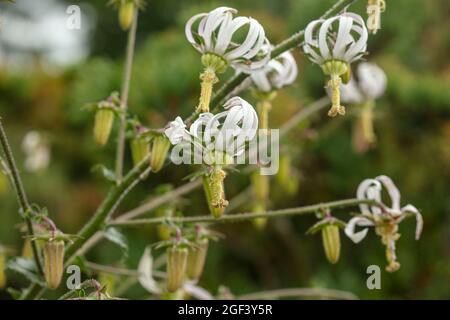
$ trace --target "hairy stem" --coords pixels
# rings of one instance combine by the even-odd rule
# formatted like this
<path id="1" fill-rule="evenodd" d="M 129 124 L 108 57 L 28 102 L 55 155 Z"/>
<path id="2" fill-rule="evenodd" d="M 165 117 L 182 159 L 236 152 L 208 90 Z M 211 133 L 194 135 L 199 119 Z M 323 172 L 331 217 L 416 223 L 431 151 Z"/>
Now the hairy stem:
<path id="1" fill-rule="evenodd" d="M 237 299 L 242 300 L 261 300 L 268 299 L 268 300 L 293 297 L 314 298 L 329 299 L 350 300 L 354 300 L 359 299 L 354 294 L 349 292 L 331 289 L 317 288 L 291 288 L 287 289 L 282 289 L 265 291 L 246 294 L 238 296 Z"/>
<path id="2" fill-rule="evenodd" d="M 315 213 L 320 210 L 327 209 L 331 209 L 351 207 L 361 204 L 369 204 L 375 206 L 379 205 L 376 201 L 369 200 L 354 199 L 348 199 L 335 201 L 300 207 L 290 208 L 256 213 L 250 212 L 227 215 L 217 218 L 210 216 L 212 215 L 183 217 L 161 217 L 145 219 L 139 219 L 128 221 L 113 221 L 108 224 L 112 226 L 130 227 L 162 223 L 169 220 L 174 223 L 204 223 L 211 224 L 237 222 L 252 220 L 256 218 L 271 218 L 293 216 Z"/>
<path id="3" fill-rule="evenodd" d="M 31 214 L 31 208 L 21 179 L 20 174 L 16 165 L 13 154 L 10 147 L 3 125 L 2 121 L 0 116 L 0 141 L 5 157 L 13 185 L 16 192 L 20 209 L 26 224 L 28 236 L 34 237 L 34 230 L 32 222 L 28 215 Z M 32 251 L 37 270 L 40 275 L 43 275 L 43 270 L 39 256 L 37 245 L 35 241 L 31 240 Z"/>
<path id="4" fill-rule="evenodd" d="M 135 10 L 132 25 L 128 33 L 128 37 L 126 53 L 126 59 L 124 72 L 121 93 L 120 100 L 121 98 L 120 107 L 123 111 L 126 111 L 128 104 L 128 100 L 132 69 L 135 46 L 136 35 L 138 16 L 138 11 L 140 10 Z M 118 183 L 120 183 L 122 179 L 125 147 L 126 121 L 126 112 L 123 112 L 120 117 L 120 124 L 118 140 L 116 159 L 116 178 Z"/>

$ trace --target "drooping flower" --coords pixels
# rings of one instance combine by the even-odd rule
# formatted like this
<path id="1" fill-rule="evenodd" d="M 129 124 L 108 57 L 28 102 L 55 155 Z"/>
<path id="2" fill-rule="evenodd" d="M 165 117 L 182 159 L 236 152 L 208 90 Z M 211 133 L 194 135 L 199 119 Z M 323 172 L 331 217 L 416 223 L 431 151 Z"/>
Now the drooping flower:
<path id="1" fill-rule="evenodd" d="M 262 51 L 263 45 L 270 46 L 263 27 L 255 19 L 248 17 L 234 17 L 238 10 L 227 7 L 219 7 L 208 13 L 201 13 L 194 16 L 186 22 L 185 33 L 188 40 L 202 55 L 202 62 L 205 68 L 204 72 L 201 75 L 202 85 L 199 105 L 197 109 L 200 112 L 208 112 L 213 86 L 218 80 L 216 73 L 223 73 L 229 65 L 239 71 L 249 72 L 262 67 L 270 60 L 270 50 Z M 245 30 L 247 35 L 240 41 L 235 40 L 236 34 Z"/>
<path id="2" fill-rule="evenodd" d="M 368 0 L 367 11 L 368 16 L 367 23 L 367 27 L 369 31 L 373 34 L 376 34 L 379 29 L 381 29 L 381 13 L 385 11 L 386 9 L 386 5 L 385 0 Z"/>
<path id="3" fill-rule="evenodd" d="M 205 164 L 210 167 L 210 173 L 203 177 L 206 196 L 212 213 L 216 217 L 221 216 L 228 202 L 225 198 L 223 183 L 226 175 L 222 167 L 234 163 L 234 158 L 245 153 L 246 143 L 255 139 L 258 127 L 258 116 L 253 107 L 246 101 L 238 97 L 233 97 L 224 104 L 225 111 L 214 115 L 210 113 L 201 113 L 199 117 L 190 127 L 188 132 L 180 117 L 170 123 L 164 132 L 171 142 L 177 146 L 173 148 L 171 158 L 174 163 L 180 163 L 186 160 L 190 163 Z M 183 158 L 180 162 L 180 150 L 183 154 Z"/>
<path id="4" fill-rule="evenodd" d="M 234 157 L 241 155 L 245 150 L 245 144 L 255 138 L 258 126 L 258 117 L 255 110 L 248 102 L 241 98 L 237 97 L 233 97 L 223 105 L 226 110 L 215 115 L 210 113 L 201 113 L 198 118 L 190 127 L 188 132 L 182 119 L 178 117 L 168 125 L 170 126 L 165 129 L 165 134 L 169 139 L 171 143 L 183 147 L 188 146 L 190 147 L 182 150 L 195 156 L 194 160 L 196 164 L 204 163 L 208 165 L 226 165 L 232 163 Z M 203 161 L 198 162 L 199 159 Z"/>
<path id="5" fill-rule="evenodd" d="M 386 256 L 388 263 L 386 270 L 390 272 L 396 271 L 401 267 L 396 256 L 395 245 L 400 236 L 398 232 L 398 225 L 407 216 L 413 214 L 416 218 L 416 228 L 415 237 L 417 241 L 420 237 L 423 226 L 423 219 L 421 214 L 417 208 L 410 204 L 403 207 L 400 206 L 400 192 L 389 177 L 383 175 L 372 179 L 365 179 L 359 186 L 357 192 L 357 198 L 361 200 L 371 200 L 376 202 L 376 205 L 360 204 L 360 208 L 361 214 L 351 219 L 348 223 L 345 229 L 345 233 L 353 242 L 358 243 L 364 239 L 368 232 L 366 228 L 356 232 L 356 226 L 365 227 L 374 226 L 377 234 L 381 237 L 383 243 L 386 247 Z M 383 188 L 386 190 L 391 200 L 391 207 L 382 202 L 382 194 Z"/>
<path id="6" fill-rule="evenodd" d="M 358 65 L 356 75 L 346 84 L 341 86 L 341 100 L 344 102 L 354 104 L 358 106 L 357 111 L 357 118 L 353 135 L 353 143 L 354 149 L 358 152 L 364 152 L 376 143 L 376 138 L 373 126 L 373 112 L 375 105 L 375 100 L 379 98 L 385 93 L 387 82 L 387 78 L 383 70 L 375 64 L 365 62 Z"/>
<path id="7" fill-rule="evenodd" d="M 345 108 L 340 105 L 340 93 L 339 88 L 342 82 L 342 77 L 350 72 L 350 64 L 355 61 L 360 59 L 366 52 L 368 34 L 363 20 L 359 15 L 352 13 L 345 13 L 338 16 L 324 20 L 323 19 L 312 21 L 307 27 L 305 31 L 305 42 L 303 49 L 311 61 L 321 66 L 324 73 L 330 77 L 328 84 L 332 91 L 332 106 L 328 114 L 333 117 L 338 114 L 345 115 Z"/>

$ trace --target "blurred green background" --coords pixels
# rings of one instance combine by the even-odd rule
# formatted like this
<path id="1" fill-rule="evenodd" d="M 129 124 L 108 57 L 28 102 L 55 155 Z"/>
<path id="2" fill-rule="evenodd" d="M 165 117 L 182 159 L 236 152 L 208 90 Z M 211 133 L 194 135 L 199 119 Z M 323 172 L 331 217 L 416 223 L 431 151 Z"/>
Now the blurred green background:
<path id="1" fill-rule="evenodd" d="M 329 119 L 324 111 L 300 124 L 285 141 L 283 151 L 292 156 L 299 185 L 298 192 L 289 195 L 273 182 L 270 208 L 283 208 L 353 197 L 360 181 L 382 174 L 391 176 L 402 192 L 402 204 L 413 203 L 423 214 L 425 225 L 421 241 L 414 241 L 415 222 L 411 218 L 401 224 L 398 255 L 402 268 L 394 274 L 385 273 L 384 248 L 372 230 L 363 242 L 356 245 L 343 236 L 343 253 L 338 265 L 329 265 L 324 256 L 320 236 L 306 236 L 305 232 L 317 220 L 312 216 L 272 220 L 264 230 L 258 230 L 249 222 L 216 227 L 226 238 L 211 245 L 201 285 L 215 294 L 222 284 L 236 294 L 288 287 L 323 287 L 349 291 L 364 299 L 423 299 L 450 298 L 450 9 L 448 0 L 387 0 L 387 10 L 382 16 L 382 31 L 369 39 L 367 60 L 378 63 L 388 74 L 387 94 L 377 103 L 375 125 L 377 146 L 362 155 L 352 149 L 352 131 L 355 118 L 350 115 L 337 119 Z M 108 189 L 108 183 L 90 169 L 100 162 L 113 169 L 115 154 L 113 141 L 101 149 L 95 146 L 92 137 L 93 114 L 82 110 L 84 103 L 101 100 L 120 88 L 127 34 L 118 27 L 117 12 L 104 1 L 18 1 L 14 4 L 1 4 L 0 111 L 21 170 L 26 188 L 32 201 L 48 208 L 50 215 L 65 233 L 75 233 L 93 213 Z M 241 0 L 237 1 L 149 0 L 139 19 L 136 54 L 131 84 L 130 109 L 149 127 L 160 127 L 178 115 L 187 116 L 195 105 L 199 94 L 200 55 L 186 42 L 183 25 L 191 15 L 223 5 L 237 8 L 242 15 L 249 15 L 261 21 L 272 43 L 277 43 L 321 15 L 335 0 Z M 299 50 L 294 50 L 300 71 L 297 82 L 276 97 L 271 119 L 272 127 L 278 127 L 300 108 L 324 95 L 324 78 L 319 68 L 306 60 Z M 45 46 L 37 45 L 22 23 L 13 35 L 7 35 L 9 22 L 38 18 L 33 11 L 38 2 L 43 7 L 45 2 L 66 20 L 65 8 L 70 4 L 80 4 L 83 13 L 82 30 L 67 30 Z M 156 228 L 123 229 L 129 242 L 130 252 L 125 258 L 117 245 L 104 241 L 87 254 L 87 260 L 103 264 L 135 269 L 146 245 L 158 241 Z M 137 187 L 121 206 L 118 213 L 131 209 L 155 195 L 157 186 L 163 183 L 179 187 L 190 170 L 187 166 L 169 166 Z M 0 243 L 20 251 L 22 238 L 15 225 L 20 223 L 15 196 L 9 185 L 0 185 Z M 27 157 L 21 146 L 24 136 L 34 129 L 45 137 L 52 152 L 48 168 L 28 173 L 23 164 Z M 184 197 L 177 208 L 186 215 L 207 213 L 203 193 L 200 189 Z M 231 174 L 225 183 L 229 199 L 248 187 L 249 179 L 247 175 Z M 366 286 L 366 268 L 373 263 L 382 267 L 382 289 L 370 291 Z M 70 35 L 76 39 L 62 49 L 59 58 L 75 55 L 73 60 L 62 63 L 52 55 L 52 48 L 67 40 Z M 120 296 L 127 298 L 143 298 L 148 294 L 136 283 Z M 27 284 L 23 277 L 8 270 L 9 285 L 18 288 Z M 349 9 L 365 16 L 366 0 L 361 0 Z M 53 25 L 44 23 L 42 39 L 52 36 Z M 339 211 L 335 214 L 347 220 L 349 211 Z M 128 153 L 126 166 L 130 169 L 131 161 Z M 8 294 L 2 290 L 0 298 L 8 298 Z M 250 209 L 242 206 L 236 212 Z M 253 102 L 252 97 L 246 94 L 245 98 Z M 45 21 L 46 14 L 38 16 Z"/>

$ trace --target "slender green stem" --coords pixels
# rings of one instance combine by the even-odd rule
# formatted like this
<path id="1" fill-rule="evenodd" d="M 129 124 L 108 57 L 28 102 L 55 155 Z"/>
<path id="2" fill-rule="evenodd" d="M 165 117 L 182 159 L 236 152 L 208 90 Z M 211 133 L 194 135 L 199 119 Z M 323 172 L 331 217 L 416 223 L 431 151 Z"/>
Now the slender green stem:
<path id="1" fill-rule="evenodd" d="M 225 215 L 219 218 L 215 218 L 210 215 L 201 216 L 179 217 L 173 217 L 169 218 L 165 217 L 160 217 L 145 219 L 139 219 L 127 221 L 113 221 L 108 224 L 112 226 L 131 227 L 144 225 L 157 224 L 163 223 L 167 221 L 174 223 L 200 223 L 215 224 L 222 223 L 239 222 L 251 220 L 258 218 L 272 218 L 311 214 L 323 209 L 331 209 L 351 207 L 361 204 L 380 205 L 373 200 L 363 200 L 352 198 L 354 199 L 348 199 L 335 201 L 300 207 L 290 208 L 257 213 L 250 212 Z"/>
<path id="2" fill-rule="evenodd" d="M 233 77 L 220 88 L 216 92 L 211 101 L 211 108 L 213 111 L 220 107 L 226 97 L 239 85 L 249 76 L 248 74 L 240 73 Z M 271 53 L 271 57 L 274 58 L 278 57 L 281 54 L 301 44 L 303 40 L 304 36 L 304 30 L 301 30 L 279 44 L 275 46 Z M 321 19 L 325 19 L 330 17 L 340 12 L 358 0 L 339 0 L 328 10 L 319 18 Z M 189 119 L 191 120 L 196 118 L 197 114 L 193 114 Z"/>
<path id="3" fill-rule="evenodd" d="M 4 129 L 2 121 L 0 116 L 0 141 L 10 173 L 12 183 L 14 184 L 14 188 L 16 192 L 20 209 L 26 224 L 28 236 L 34 237 L 34 230 L 32 222 L 28 214 L 31 214 L 31 208 L 17 167 Z M 35 241 L 31 241 L 33 255 L 38 273 L 43 276 L 43 271 L 42 266 L 40 261 L 38 249 Z"/>
<path id="4" fill-rule="evenodd" d="M 283 298 L 294 297 L 313 298 L 328 299 L 351 300 L 355 300 L 359 298 L 352 293 L 344 291 L 331 289 L 319 288 L 289 288 L 287 289 L 283 289 L 264 291 L 246 294 L 238 296 L 237 299 L 242 300 L 262 300 L 266 299 L 270 300 Z"/>
<path id="5" fill-rule="evenodd" d="M 135 10 L 132 25 L 128 33 L 128 37 L 126 53 L 126 59 L 124 72 L 120 100 L 121 98 L 120 108 L 124 111 L 126 111 L 128 104 L 128 100 L 131 77 L 133 63 L 133 59 L 135 47 L 136 34 L 138 17 L 138 11 L 140 10 Z M 123 172 L 123 168 L 125 148 L 126 120 L 126 112 L 123 112 L 120 117 L 120 124 L 118 140 L 116 159 L 116 177 L 118 184 L 122 180 Z"/>

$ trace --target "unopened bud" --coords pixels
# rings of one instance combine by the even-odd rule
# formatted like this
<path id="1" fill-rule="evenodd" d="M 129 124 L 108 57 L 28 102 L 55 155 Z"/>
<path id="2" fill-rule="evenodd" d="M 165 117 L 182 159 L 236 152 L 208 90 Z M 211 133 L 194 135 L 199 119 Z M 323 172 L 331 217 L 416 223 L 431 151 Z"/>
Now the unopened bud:
<path id="1" fill-rule="evenodd" d="M 4 288 L 6 285 L 6 280 L 7 280 L 5 271 L 6 267 L 6 254 L 2 248 L 0 248 L 0 290 Z"/>
<path id="2" fill-rule="evenodd" d="M 139 164 L 142 160 L 146 158 L 150 152 L 150 146 L 146 139 L 142 137 L 138 137 L 131 140 L 131 148 L 133 163 L 135 166 Z"/>
<path id="3" fill-rule="evenodd" d="M 163 166 L 167 156 L 170 146 L 170 142 L 166 137 L 162 136 L 158 136 L 153 139 L 153 142 L 151 154 L 150 165 L 151 167 L 153 172 L 157 172 L 161 170 Z"/>
<path id="4" fill-rule="evenodd" d="M 22 257 L 27 259 L 31 259 L 33 257 L 33 253 L 32 249 L 31 240 L 28 238 L 27 237 L 24 241 L 22 249 Z"/>
<path id="5" fill-rule="evenodd" d="M 168 248 L 167 253 L 167 292 L 174 292 L 183 286 L 185 277 L 187 262 L 188 252 L 188 248 L 180 248 L 176 246 Z"/>
<path id="6" fill-rule="evenodd" d="M 132 23 L 134 17 L 134 13 L 135 7 L 134 2 L 131 0 L 126 0 L 120 5 L 119 10 L 119 23 L 121 27 L 124 31 L 129 29 Z"/>
<path id="7" fill-rule="evenodd" d="M 52 289 L 56 289 L 59 285 L 61 281 L 63 273 L 64 267 L 64 241 L 60 240 L 51 240 L 45 243 L 43 251 L 44 257 L 44 273 L 48 288 Z"/>
<path id="8" fill-rule="evenodd" d="M 98 145 L 102 146 L 106 144 L 109 138 L 111 131 L 113 123 L 114 117 L 114 113 L 111 109 L 107 108 L 101 108 L 96 111 L 95 117 L 94 130 L 94 137 L 95 141 Z"/>
<path id="9" fill-rule="evenodd" d="M 205 238 L 206 239 L 201 239 L 195 243 L 195 246 L 189 247 L 187 267 L 187 274 L 188 278 L 194 280 L 198 280 L 203 272 L 204 267 L 208 248 L 209 241 Z"/>
<path id="10" fill-rule="evenodd" d="M 340 239 L 339 227 L 335 225 L 326 225 L 322 230 L 322 237 L 325 254 L 329 262 L 333 264 L 337 263 L 339 259 L 340 255 L 340 250 L 341 246 Z"/>

